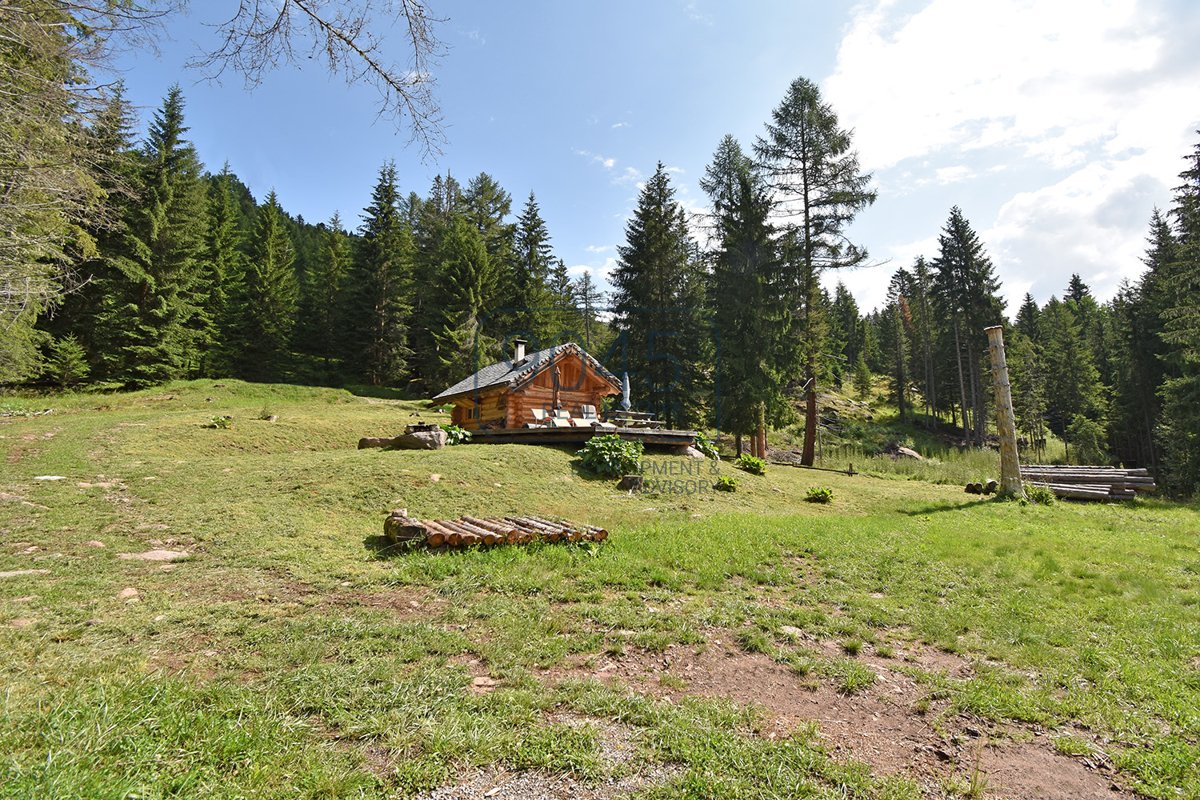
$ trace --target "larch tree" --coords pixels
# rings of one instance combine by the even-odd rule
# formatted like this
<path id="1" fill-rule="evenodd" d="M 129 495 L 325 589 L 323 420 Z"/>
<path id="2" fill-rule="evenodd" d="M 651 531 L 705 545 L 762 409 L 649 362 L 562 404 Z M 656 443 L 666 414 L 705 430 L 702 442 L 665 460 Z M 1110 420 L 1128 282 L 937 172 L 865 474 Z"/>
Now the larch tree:
<path id="1" fill-rule="evenodd" d="M 849 241 L 845 230 L 859 212 L 874 202 L 877 193 L 871 187 L 871 175 L 860 170 L 857 154 L 851 147 L 851 133 L 840 127 L 836 114 L 821 98 L 817 84 L 799 77 L 791 85 L 766 127 L 766 133 L 756 141 L 755 152 L 776 195 L 777 208 L 787 227 L 785 261 L 790 273 L 786 295 L 791 299 L 799 362 L 805 389 L 805 434 L 801 461 L 807 466 L 814 463 L 817 422 L 817 381 L 822 372 L 827 330 L 818 304 L 821 272 L 861 265 L 867 260 L 867 252 Z"/>

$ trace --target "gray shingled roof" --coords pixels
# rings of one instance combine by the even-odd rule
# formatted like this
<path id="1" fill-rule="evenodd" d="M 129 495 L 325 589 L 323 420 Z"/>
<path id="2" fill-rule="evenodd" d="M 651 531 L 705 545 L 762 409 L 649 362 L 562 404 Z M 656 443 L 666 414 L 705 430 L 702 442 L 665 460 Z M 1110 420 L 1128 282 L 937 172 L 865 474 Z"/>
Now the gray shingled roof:
<path id="1" fill-rule="evenodd" d="M 575 343 L 566 343 L 528 354 L 522 363 L 514 365 L 512 360 L 501 361 L 485 367 L 435 396 L 433 400 L 438 401 L 500 385 L 518 386 L 533 378 L 561 354 L 572 351 L 577 353 L 600 375 L 619 388 L 621 382 L 594 358 Z"/>

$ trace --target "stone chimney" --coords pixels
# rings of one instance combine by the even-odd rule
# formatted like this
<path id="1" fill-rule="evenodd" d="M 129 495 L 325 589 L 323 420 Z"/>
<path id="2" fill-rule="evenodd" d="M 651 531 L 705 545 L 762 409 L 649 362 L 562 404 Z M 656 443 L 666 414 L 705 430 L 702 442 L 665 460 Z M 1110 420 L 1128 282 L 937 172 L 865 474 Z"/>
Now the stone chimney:
<path id="1" fill-rule="evenodd" d="M 513 366 L 521 365 L 526 359 L 526 350 L 527 340 L 520 338 L 513 339 Z"/>

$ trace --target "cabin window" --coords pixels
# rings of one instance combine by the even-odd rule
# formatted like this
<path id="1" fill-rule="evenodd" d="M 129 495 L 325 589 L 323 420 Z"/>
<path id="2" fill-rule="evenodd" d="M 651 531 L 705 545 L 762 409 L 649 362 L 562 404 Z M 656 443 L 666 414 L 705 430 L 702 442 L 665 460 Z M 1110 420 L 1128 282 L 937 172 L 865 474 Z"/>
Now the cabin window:
<path id="1" fill-rule="evenodd" d="M 480 419 L 481 415 L 481 405 L 479 401 L 475 400 L 470 411 L 470 419 Z"/>

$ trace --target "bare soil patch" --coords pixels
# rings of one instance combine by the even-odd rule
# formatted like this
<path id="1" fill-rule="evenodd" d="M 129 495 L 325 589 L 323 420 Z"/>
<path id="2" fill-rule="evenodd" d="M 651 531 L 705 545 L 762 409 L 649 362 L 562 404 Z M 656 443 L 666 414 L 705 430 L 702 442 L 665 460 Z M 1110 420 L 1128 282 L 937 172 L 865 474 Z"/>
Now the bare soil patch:
<path id="1" fill-rule="evenodd" d="M 623 683 L 657 696 L 677 699 L 687 695 L 726 699 L 763 709 L 766 720 L 759 734 L 771 738 L 785 736 L 800 725 L 815 724 L 826 747 L 837 757 L 865 762 L 880 775 L 904 774 L 935 793 L 951 777 L 968 780 L 977 766 L 989 789 L 988 797 L 1070 800 L 1100 797 L 1137 797 L 1131 793 L 1113 789 L 1112 775 L 1105 769 L 1090 769 L 1083 762 L 1055 752 L 1049 742 L 1019 743 L 1008 740 L 1005 730 L 945 713 L 946 703 L 929 698 L 926 689 L 896 668 L 900 662 L 874 657 L 859 657 L 877 673 L 877 684 L 853 697 L 839 694 L 829 682 L 812 675 L 802 676 L 764 655 L 744 653 L 729 644 L 714 643 L 705 647 L 674 645 L 661 654 L 639 652 L 551 671 L 551 677 L 560 679 L 584 677 Z M 919 662 L 940 661 L 949 672 L 959 672 L 966 662 L 955 655 L 917 649 L 912 655 Z M 820 649 L 837 649 L 837 644 L 829 643 Z"/>

